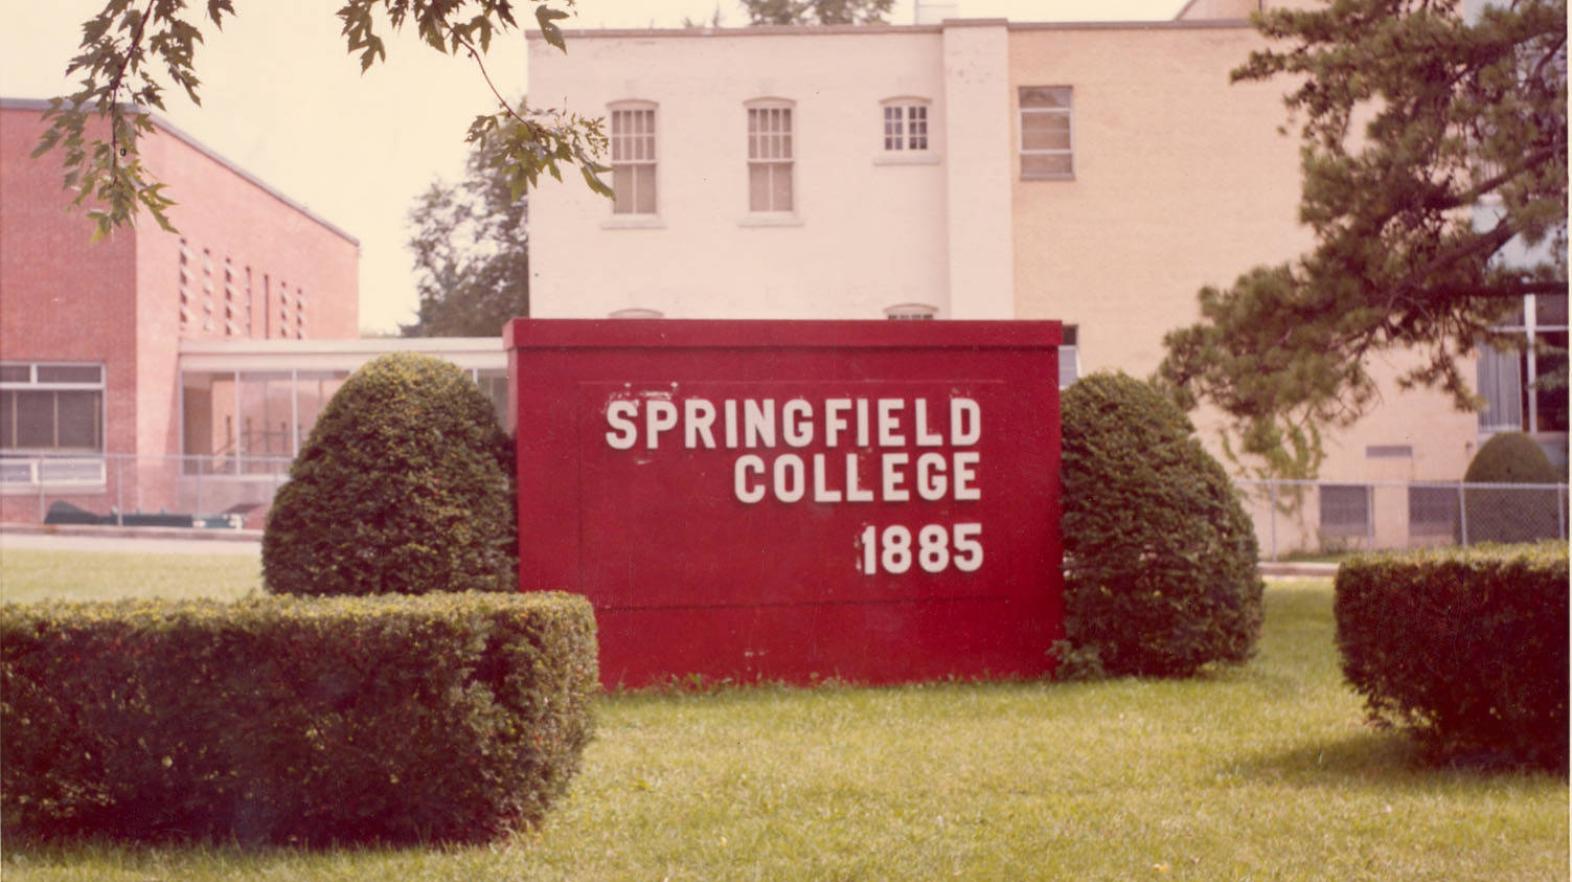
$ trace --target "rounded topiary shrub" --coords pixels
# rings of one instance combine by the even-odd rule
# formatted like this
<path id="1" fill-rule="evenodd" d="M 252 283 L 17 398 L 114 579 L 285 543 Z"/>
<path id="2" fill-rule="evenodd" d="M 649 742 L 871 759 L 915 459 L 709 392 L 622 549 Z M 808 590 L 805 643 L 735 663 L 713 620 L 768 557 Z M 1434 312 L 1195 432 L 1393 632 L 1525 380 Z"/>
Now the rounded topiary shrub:
<path id="1" fill-rule="evenodd" d="M 1541 447 L 1529 436 L 1520 432 L 1507 432 L 1494 435 L 1480 448 L 1467 468 L 1464 479 L 1468 483 L 1555 483 L 1563 480 Z"/>
<path id="2" fill-rule="evenodd" d="M 1469 488 L 1464 491 L 1467 537 L 1468 545 L 1483 542 L 1526 542 L 1558 538 L 1561 529 L 1558 515 L 1559 495 L 1554 489 L 1514 489 L 1498 487 Z M 1552 464 L 1542 448 L 1528 435 L 1518 432 L 1495 434 L 1478 450 L 1465 473 L 1464 480 L 1466 484 L 1550 484 L 1563 482 L 1565 478 Z M 1459 523 L 1459 534 L 1465 526 Z"/>
<path id="3" fill-rule="evenodd" d="M 467 590 L 511 590 L 513 586 L 516 532 L 510 474 L 512 455 L 487 397 L 458 367 L 433 357 L 395 353 L 373 360 L 351 376 L 326 406 L 273 502 L 263 539 L 262 556 L 266 588 L 275 593 L 310 595 L 357 595 Z"/>
<path id="4" fill-rule="evenodd" d="M 1066 562 L 1066 639 L 1059 656 L 1071 675 L 1091 671 L 1110 675 L 1187 676 L 1210 662 L 1239 662 L 1250 656 L 1260 629 L 1263 584 L 1256 571 L 1257 547 L 1252 526 L 1223 467 L 1195 440 L 1193 427 L 1182 411 L 1153 387 L 1122 374 L 1099 373 L 1079 380 L 1063 396 L 1063 528 Z"/>

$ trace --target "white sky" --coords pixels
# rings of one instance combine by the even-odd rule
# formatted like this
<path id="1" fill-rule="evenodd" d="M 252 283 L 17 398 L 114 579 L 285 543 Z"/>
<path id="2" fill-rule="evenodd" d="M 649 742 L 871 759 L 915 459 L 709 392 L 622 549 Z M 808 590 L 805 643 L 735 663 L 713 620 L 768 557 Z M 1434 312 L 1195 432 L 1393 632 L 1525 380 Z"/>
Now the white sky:
<path id="1" fill-rule="evenodd" d="M 321 0 L 240 0 L 222 32 L 210 33 L 195 57 L 203 105 L 198 109 L 182 96 L 168 95 L 166 118 L 229 159 L 360 239 L 360 321 L 363 331 L 388 332 L 413 319 L 416 300 L 406 218 L 416 196 L 437 176 L 450 181 L 461 175 L 468 146 L 462 140 L 472 117 L 494 109 L 488 90 L 471 60 L 440 55 L 407 34 L 388 40 L 388 60 L 361 77 L 356 59 L 346 54 L 332 2 Z M 63 73 L 80 40 L 80 25 L 102 6 L 101 0 L 0 0 L 0 96 L 43 99 L 72 91 Z M 1007 17 L 1014 21 L 1169 19 L 1185 0 L 956 0 L 960 17 Z M 706 21 L 719 5 L 725 26 L 740 26 L 747 21 L 737 0 L 579 0 L 577 18 L 562 22 L 567 28 L 679 26 L 685 16 Z M 524 39 L 517 35 L 494 40 L 485 65 L 503 94 L 513 98 L 526 92 Z M 897 0 L 890 20 L 898 25 L 913 22 L 913 0 Z M 531 15 L 532 2 L 519 2 L 521 21 Z"/>

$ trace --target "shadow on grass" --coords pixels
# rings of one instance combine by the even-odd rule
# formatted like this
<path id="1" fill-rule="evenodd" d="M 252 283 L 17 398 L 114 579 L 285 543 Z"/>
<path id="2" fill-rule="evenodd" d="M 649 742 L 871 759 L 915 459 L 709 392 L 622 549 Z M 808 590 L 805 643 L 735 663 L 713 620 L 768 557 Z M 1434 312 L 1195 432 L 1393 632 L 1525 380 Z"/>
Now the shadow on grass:
<path id="1" fill-rule="evenodd" d="M 1297 787 L 1421 786 L 1431 784 L 1492 786 L 1519 780 L 1525 783 L 1537 783 L 1566 778 L 1560 773 L 1519 768 L 1471 764 L 1437 764 L 1427 759 L 1422 749 L 1401 731 L 1371 729 L 1334 740 L 1305 744 L 1285 751 L 1261 754 L 1245 759 L 1227 770 L 1251 779 Z"/>

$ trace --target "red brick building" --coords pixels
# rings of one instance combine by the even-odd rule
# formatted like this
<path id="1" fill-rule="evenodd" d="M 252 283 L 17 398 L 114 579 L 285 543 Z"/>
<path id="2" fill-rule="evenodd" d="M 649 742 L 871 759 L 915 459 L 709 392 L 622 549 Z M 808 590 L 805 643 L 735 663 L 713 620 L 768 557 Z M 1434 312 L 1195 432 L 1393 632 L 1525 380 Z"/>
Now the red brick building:
<path id="1" fill-rule="evenodd" d="M 62 188 L 61 152 L 29 158 L 45 127 L 42 101 L 0 99 L 0 521 L 37 520 L 45 494 L 91 510 L 193 511 L 198 506 L 179 498 L 181 479 L 223 468 L 245 472 L 244 456 L 255 465 L 292 454 L 300 428 L 291 393 L 287 407 L 275 400 L 272 418 L 254 419 L 239 412 L 247 391 L 240 373 L 228 398 L 182 388 L 180 350 L 185 342 L 338 339 L 358 337 L 358 240 L 262 182 L 163 120 L 141 144 L 143 162 L 179 202 L 169 213 L 180 234 L 166 233 L 148 220 L 93 244 L 91 223 Z M 260 405 L 280 392 L 264 383 Z M 186 453 L 202 454 L 208 461 L 180 460 Z"/>

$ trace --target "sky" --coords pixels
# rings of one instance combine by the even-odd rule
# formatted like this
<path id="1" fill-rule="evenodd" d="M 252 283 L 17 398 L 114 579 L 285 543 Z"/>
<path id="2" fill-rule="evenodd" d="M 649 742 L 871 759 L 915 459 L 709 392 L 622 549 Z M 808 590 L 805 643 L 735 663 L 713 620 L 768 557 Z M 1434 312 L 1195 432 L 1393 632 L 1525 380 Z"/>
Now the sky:
<path id="1" fill-rule="evenodd" d="M 346 53 L 333 3 L 322 0 L 236 0 L 237 14 L 217 33 L 209 27 L 195 60 L 203 106 L 170 93 L 165 118 L 215 151 L 360 239 L 360 322 L 363 333 L 395 333 L 399 324 L 413 321 L 417 300 L 410 253 L 408 213 L 418 195 L 436 180 L 453 181 L 461 177 L 468 148 L 463 139 L 471 118 L 496 108 L 473 61 L 439 54 L 407 33 L 387 38 L 387 59 L 362 76 L 356 59 Z M 45 99 L 73 90 L 63 71 L 79 44 L 81 23 L 101 9 L 103 0 L 0 0 L 0 97 Z M 956 17 L 1006 17 L 1014 21 L 1171 19 L 1184 0 L 952 0 Z M 561 24 L 568 28 L 680 26 L 684 18 L 707 21 L 719 7 L 723 26 L 742 26 L 747 20 L 737 0 L 578 0 L 575 17 Z M 527 93 L 525 40 L 518 34 L 495 39 L 484 63 L 502 94 L 515 97 Z M 913 0 L 897 0 L 889 21 L 904 25 L 913 22 Z"/>

